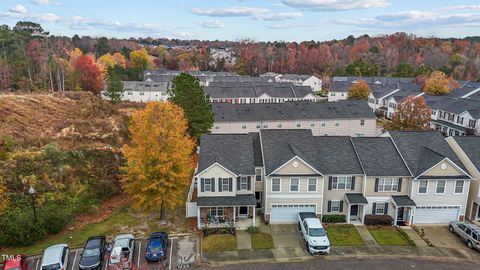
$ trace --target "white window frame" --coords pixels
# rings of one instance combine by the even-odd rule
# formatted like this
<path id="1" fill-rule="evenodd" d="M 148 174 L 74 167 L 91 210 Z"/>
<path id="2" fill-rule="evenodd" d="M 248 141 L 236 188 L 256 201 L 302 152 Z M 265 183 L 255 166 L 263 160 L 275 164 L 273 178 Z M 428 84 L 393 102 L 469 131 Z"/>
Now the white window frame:
<path id="1" fill-rule="evenodd" d="M 263 128 L 266 129 L 268 128 L 268 124 L 263 124 Z"/>
<path id="2" fill-rule="evenodd" d="M 317 192 L 317 178 L 308 178 L 307 181 L 307 192 Z M 312 186 L 314 185 L 315 189 L 314 190 L 310 190 L 311 185 Z M 315 181 L 313 183 L 315 184 L 312 184 L 310 182 L 311 180 Z"/>
<path id="3" fill-rule="evenodd" d="M 435 194 L 445 194 L 446 192 L 446 185 L 447 181 L 445 180 L 438 180 L 436 181 Z M 438 192 L 439 184 L 440 183 L 443 182 L 443 192 Z"/>
<path id="4" fill-rule="evenodd" d="M 417 195 L 418 194 L 423 195 L 428 194 L 428 180 L 420 180 L 418 183 Z M 426 184 L 425 188 L 425 192 L 420 192 L 421 184 L 423 182 L 427 183 Z"/>
<path id="5" fill-rule="evenodd" d="M 398 178 L 379 178 L 378 191 L 379 192 L 398 192 Z M 391 181 L 390 191 L 385 189 L 386 184 L 385 186 L 386 181 Z"/>
<path id="6" fill-rule="evenodd" d="M 272 178 L 271 181 L 271 192 L 273 193 L 277 193 L 281 192 L 281 178 Z M 278 191 L 275 191 L 274 188 L 274 181 L 275 181 L 278 180 Z"/>
<path id="7" fill-rule="evenodd" d="M 336 180 L 332 180 L 332 190 L 351 190 L 352 180 L 352 176 L 335 176 L 333 177 L 337 179 Z M 342 178 L 342 182 L 344 178 L 345 180 L 345 184 L 344 188 L 339 188 L 338 185 L 339 187 L 340 178 Z"/>
<path id="8" fill-rule="evenodd" d="M 211 178 L 204 178 L 204 192 L 212 192 L 212 187 L 211 189 L 212 183 L 212 182 Z M 207 184 L 208 186 L 208 191 L 207 188 Z M 208 185 L 207 183 L 208 180 Z"/>
<path id="9" fill-rule="evenodd" d="M 296 178 L 297 177 L 293 178 L 290 178 L 289 188 L 289 192 L 298 193 L 300 190 L 300 178 Z M 292 190 L 293 185 L 292 184 L 293 180 L 296 180 L 297 181 L 296 188 L 298 190 Z"/>
<path id="10" fill-rule="evenodd" d="M 363 126 L 365 125 L 365 120 L 363 119 L 360 120 L 360 125 Z"/>
<path id="11" fill-rule="evenodd" d="M 248 188 L 248 177 L 244 176 L 241 176 L 240 179 L 240 190 L 247 190 Z"/>
<path id="12" fill-rule="evenodd" d="M 222 178 L 222 192 L 227 191 L 228 193 L 230 189 L 229 178 Z M 225 187 L 226 184 L 226 189 Z"/>
<path id="13" fill-rule="evenodd" d="M 209 210 L 210 215 L 215 217 L 217 218 L 221 217 L 224 218 L 225 216 L 225 207 L 210 207 L 210 212 Z M 221 211 L 221 215 L 219 214 Z M 212 214 L 213 213 L 215 214 Z"/>
<path id="14" fill-rule="evenodd" d="M 244 123 L 242 126 L 242 129 L 246 129 L 246 125 Z"/>
<path id="15" fill-rule="evenodd" d="M 465 184 L 465 180 L 457 180 L 455 181 L 454 194 L 463 194 L 464 192 Z M 461 192 L 457 192 L 457 183 L 460 183 L 458 182 L 462 182 L 462 187 L 461 185 L 462 190 Z"/>
<path id="16" fill-rule="evenodd" d="M 375 209 L 374 208 L 375 212 L 375 215 L 384 215 L 385 211 L 385 203 L 387 202 L 376 202 Z M 382 210 L 380 214 L 379 214 L 377 210 L 378 210 L 378 206 L 380 205 L 382 209 Z"/>
<path id="17" fill-rule="evenodd" d="M 339 122 L 337 121 L 335 121 L 334 125 L 335 127 L 339 127 Z"/>
<path id="18" fill-rule="evenodd" d="M 296 123 L 296 127 L 299 128 L 301 128 L 301 123 Z"/>
<path id="19" fill-rule="evenodd" d="M 336 212 L 336 213 L 340 212 L 340 200 L 331 200 L 330 211 L 331 212 Z M 337 204 L 338 202 L 338 207 L 336 204 L 335 208 L 338 210 L 334 210 L 334 203 Z"/>
<path id="20" fill-rule="evenodd" d="M 278 124 L 277 127 L 278 128 L 282 128 L 284 126 L 282 124 Z"/>

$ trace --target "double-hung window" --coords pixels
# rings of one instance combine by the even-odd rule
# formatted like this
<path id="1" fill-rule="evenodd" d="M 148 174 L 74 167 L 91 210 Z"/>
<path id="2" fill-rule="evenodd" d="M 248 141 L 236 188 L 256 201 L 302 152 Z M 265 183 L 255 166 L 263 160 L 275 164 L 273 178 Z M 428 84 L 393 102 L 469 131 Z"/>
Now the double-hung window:
<path id="1" fill-rule="evenodd" d="M 445 189 L 446 181 L 444 180 L 438 180 L 436 184 L 436 193 L 439 194 L 443 194 L 445 193 Z"/>
<path id="2" fill-rule="evenodd" d="M 242 176 L 240 180 L 240 189 L 243 190 L 247 190 L 248 186 L 248 178 L 244 176 Z"/>
<path id="3" fill-rule="evenodd" d="M 337 177 L 333 177 L 332 184 L 332 189 L 335 190 L 351 190 L 352 178 L 351 176 L 339 176 Z"/>
<path id="4" fill-rule="evenodd" d="M 299 190 L 299 178 L 291 178 L 290 181 L 290 192 L 298 192 Z"/>
<path id="5" fill-rule="evenodd" d="M 271 188 L 272 192 L 279 192 L 281 191 L 280 186 L 281 181 L 280 178 L 273 178 L 272 181 L 272 186 Z"/>
<path id="6" fill-rule="evenodd" d="M 331 212 L 340 212 L 340 201 L 336 200 L 332 200 L 331 203 Z"/>
<path id="7" fill-rule="evenodd" d="M 418 193 L 421 194 L 425 194 L 427 193 L 428 181 L 424 180 L 420 181 L 419 182 Z"/>
<path id="8" fill-rule="evenodd" d="M 380 178 L 379 180 L 378 187 L 378 191 L 381 192 L 394 192 L 398 190 L 398 179 L 394 178 Z"/>
<path id="9" fill-rule="evenodd" d="M 222 190 L 225 191 L 229 191 L 229 179 L 227 178 L 223 178 L 222 181 Z"/>
<path id="10" fill-rule="evenodd" d="M 225 211 L 224 212 L 224 207 L 211 207 L 210 210 L 210 215 L 213 217 L 222 217 L 220 218 L 224 217 Z"/>
<path id="11" fill-rule="evenodd" d="M 378 215 L 384 215 L 385 211 L 385 203 L 381 202 L 375 204 L 375 214 Z"/>
<path id="12" fill-rule="evenodd" d="M 212 182 L 210 178 L 205 178 L 204 181 L 204 191 L 207 192 L 208 192 L 212 190 L 211 188 Z"/>
<path id="13" fill-rule="evenodd" d="M 309 178 L 308 181 L 308 191 L 311 192 L 316 192 L 317 188 L 317 179 L 315 178 Z"/>
<path id="14" fill-rule="evenodd" d="M 258 168 L 256 170 L 255 168 L 256 180 L 257 181 L 261 181 L 262 179 L 262 169 Z"/>
<path id="15" fill-rule="evenodd" d="M 455 184 L 455 189 L 454 193 L 459 194 L 463 193 L 464 185 L 464 180 L 457 180 Z"/>

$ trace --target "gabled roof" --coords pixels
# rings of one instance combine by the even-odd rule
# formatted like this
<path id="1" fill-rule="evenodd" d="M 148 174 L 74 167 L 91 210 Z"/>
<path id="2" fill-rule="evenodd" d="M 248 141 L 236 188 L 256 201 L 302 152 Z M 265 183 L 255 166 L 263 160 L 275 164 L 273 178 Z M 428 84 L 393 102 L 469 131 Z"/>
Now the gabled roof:
<path id="1" fill-rule="evenodd" d="M 353 143 L 365 172 L 367 176 L 410 176 L 410 173 L 407 168 L 391 139 L 387 137 L 360 137 L 356 138 L 352 138 Z"/>
<path id="2" fill-rule="evenodd" d="M 253 147 L 253 136 L 250 134 L 203 134 L 200 139 L 200 154 L 197 174 L 203 171 L 216 163 L 237 175 L 255 175 L 255 163 Z"/>
<path id="3" fill-rule="evenodd" d="M 251 85 L 247 84 L 233 85 L 221 85 L 209 86 L 203 87 L 204 92 L 212 98 L 254 98 L 262 96 L 264 93 L 271 97 L 278 98 L 302 98 L 309 94 L 313 93 L 312 88 L 308 86 L 300 86 L 290 85 L 271 83 L 263 83 L 261 84 L 255 84 Z"/>
<path id="4" fill-rule="evenodd" d="M 452 138 L 454 138 L 454 139 L 463 151 L 474 165 L 479 172 L 480 170 L 480 137 L 478 136 L 457 136 Z"/>
<path id="5" fill-rule="evenodd" d="M 326 103 L 301 101 L 279 103 L 241 104 L 219 103 L 212 103 L 212 109 L 214 116 L 215 122 L 255 121 L 272 121 L 293 120 L 338 119 L 353 118 L 357 119 L 362 118 L 375 118 L 375 114 L 371 110 L 366 101 L 358 101 L 347 100 L 343 101 Z"/>
<path id="6" fill-rule="evenodd" d="M 389 134 L 397 147 L 410 170 L 414 175 L 412 176 L 416 177 L 423 173 L 442 160 L 447 158 L 457 166 L 464 171 L 466 171 L 464 166 L 445 140 L 441 132 L 435 131 L 390 131 Z"/>
<path id="7" fill-rule="evenodd" d="M 302 130 L 298 129 L 292 130 L 287 129 L 271 130 L 261 130 L 261 135 L 265 167 L 265 173 L 268 175 L 293 158 L 298 157 L 305 161 L 309 165 L 322 174 L 364 174 L 349 137 L 343 136 L 333 137 L 313 136 L 310 130 Z"/>

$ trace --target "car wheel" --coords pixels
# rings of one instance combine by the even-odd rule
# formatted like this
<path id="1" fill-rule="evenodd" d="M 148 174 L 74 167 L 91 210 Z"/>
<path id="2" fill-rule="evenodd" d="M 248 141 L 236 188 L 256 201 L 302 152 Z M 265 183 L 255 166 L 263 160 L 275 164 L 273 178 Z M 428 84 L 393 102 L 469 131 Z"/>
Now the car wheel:
<path id="1" fill-rule="evenodd" d="M 473 249 L 473 245 L 471 241 L 467 241 L 467 244 L 468 248 Z"/>
<path id="2" fill-rule="evenodd" d="M 452 233 L 454 233 L 454 229 L 453 226 L 449 226 L 449 231 Z"/>

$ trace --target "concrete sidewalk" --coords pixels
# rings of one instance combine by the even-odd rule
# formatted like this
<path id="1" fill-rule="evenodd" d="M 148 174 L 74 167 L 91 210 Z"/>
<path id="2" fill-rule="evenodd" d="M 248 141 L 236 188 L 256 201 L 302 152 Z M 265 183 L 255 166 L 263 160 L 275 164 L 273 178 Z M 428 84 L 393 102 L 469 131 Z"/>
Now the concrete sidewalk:
<path id="1" fill-rule="evenodd" d="M 377 243 L 375 240 L 364 224 L 357 224 L 359 225 L 354 225 L 356 230 L 357 230 L 362 239 L 366 246 L 370 246 L 374 247 L 379 245 Z"/>

